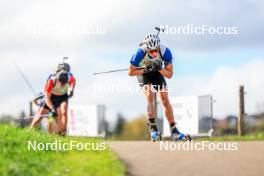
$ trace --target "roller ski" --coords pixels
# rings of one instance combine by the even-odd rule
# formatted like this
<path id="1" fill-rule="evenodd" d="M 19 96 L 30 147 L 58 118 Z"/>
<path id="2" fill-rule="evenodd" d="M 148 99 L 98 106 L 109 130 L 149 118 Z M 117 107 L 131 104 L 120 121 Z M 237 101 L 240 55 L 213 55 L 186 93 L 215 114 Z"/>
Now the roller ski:
<path id="1" fill-rule="evenodd" d="M 192 139 L 190 135 L 189 134 L 185 134 L 182 133 L 178 134 L 173 134 L 171 135 L 171 139 L 174 141 L 192 141 Z"/>
<path id="2" fill-rule="evenodd" d="M 188 134 L 184 134 L 179 132 L 179 130 L 175 127 L 171 129 L 171 139 L 174 141 L 192 141 L 192 139 L 190 135 Z"/>
<path id="3" fill-rule="evenodd" d="M 155 119 L 149 119 L 149 123 L 148 124 L 149 128 L 150 136 L 152 142 L 159 141 L 161 141 L 161 134 L 157 127 L 157 125 L 155 121 Z"/>
<path id="4" fill-rule="evenodd" d="M 161 133 L 158 131 L 151 131 L 150 133 L 151 141 L 153 142 L 157 141 L 161 141 Z"/>

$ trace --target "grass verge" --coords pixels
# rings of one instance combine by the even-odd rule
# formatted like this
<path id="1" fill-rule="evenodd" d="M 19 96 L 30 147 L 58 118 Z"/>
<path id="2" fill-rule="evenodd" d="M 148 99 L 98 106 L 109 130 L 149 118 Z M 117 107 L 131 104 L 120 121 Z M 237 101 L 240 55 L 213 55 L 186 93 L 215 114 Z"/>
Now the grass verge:
<path id="1" fill-rule="evenodd" d="M 69 137 L 61 137 L 54 135 L 50 135 L 37 131 L 26 129 L 22 129 L 5 125 L 0 125 L 0 176 L 36 176 L 34 175 L 42 176 L 84 176 L 120 176 L 125 175 L 125 167 L 111 151 L 107 148 L 104 150 L 98 150 L 98 145 L 102 142 L 98 139 Z M 63 144 L 72 141 L 84 144 L 88 144 L 93 147 L 94 150 L 69 150 L 65 151 L 41 150 L 28 150 L 28 141 L 47 144 L 48 143 L 54 143 L 56 140 Z"/>
<path id="2" fill-rule="evenodd" d="M 210 137 L 198 138 L 194 140 L 203 141 L 263 141 L 264 139 L 264 132 L 260 133 L 258 133 L 249 135 L 241 136 L 232 135 L 217 137 Z"/>

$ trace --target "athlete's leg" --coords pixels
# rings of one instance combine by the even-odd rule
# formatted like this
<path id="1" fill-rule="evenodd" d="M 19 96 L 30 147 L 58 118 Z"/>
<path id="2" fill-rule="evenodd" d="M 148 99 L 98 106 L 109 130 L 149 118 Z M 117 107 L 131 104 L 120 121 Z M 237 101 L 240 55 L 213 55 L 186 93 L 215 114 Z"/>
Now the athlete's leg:
<path id="1" fill-rule="evenodd" d="M 155 114 L 154 98 L 154 93 L 151 89 L 151 85 L 144 85 L 143 90 L 144 94 L 146 98 L 147 108 L 147 112 L 148 118 L 154 118 Z"/>
<path id="2" fill-rule="evenodd" d="M 172 135 L 174 133 L 180 133 L 177 128 L 176 125 L 174 117 L 173 109 L 169 100 L 168 95 L 168 91 L 164 89 L 163 88 L 160 92 L 159 90 L 160 99 L 162 103 L 165 114 L 166 117 L 170 126 L 171 131 Z"/>
<path id="3" fill-rule="evenodd" d="M 47 114 L 48 114 L 49 110 L 45 109 L 47 108 L 41 107 L 40 107 L 36 113 L 36 114 L 30 126 L 31 129 L 34 128 L 38 127 L 41 119 L 42 117 L 40 116 Z"/>
<path id="4" fill-rule="evenodd" d="M 47 126 L 49 135 L 50 134 L 54 133 L 54 131 L 53 124 L 54 124 L 52 119 L 49 119 L 48 117 L 47 122 Z"/>
<path id="5" fill-rule="evenodd" d="M 174 117 L 173 110 L 170 102 L 168 96 L 168 91 L 164 90 L 161 90 L 159 93 L 161 102 L 162 102 L 163 107 L 165 114 L 166 117 L 169 123 L 170 124 L 174 122 L 175 122 Z"/>
<path id="6" fill-rule="evenodd" d="M 67 122 L 68 118 L 67 116 L 68 106 L 68 102 L 67 101 L 63 102 L 60 106 L 61 116 L 61 132 L 65 134 L 66 134 L 67 130 Z"/>
<path id="7" fill-rule="evenodd" d="M 41 113 L 41 108 L 39 108 L 34 117 L 31 123 L 30 128 L 31 129 L 36 128 L 38 126 L 41 119 L 40 115 Z"/>
<path id="8" fill-rule="evenodd" d="M 157 130 L 157 126 L 155 122 L 155 109 L 154 98 L 154 94 L 152 86 L 149 84 L 143 86 L 143 91 L 146 98 L 147 108 L 147 115 L 149 122 L 150 126 L 150 130 L 158 131 Z"/>
<path id="9" fill-rule="evenodd" d="M 59 106 L 58 108 L 56 108 L 57 115 L 56 120 L 56 127 L 57 125 L 56 133 L 59 133 L 57 134 L 61 133 L 62 129 L 62 127 L 61 116 L 62 116 L 61 113 L 62 115 L 61 110 Z"/>
<path id="10" fill-rule="evenodd" d="M 191 138 L 190 135 L 185 135 L 179 132 L 179 131 L 176 126 L 176 124 L 174 118 L 173 109 L 169 100 L 168 95 L 168 91 L 167 91 L 163 89 L 159 92 L 160 94 L 160 98 L 163 106 L 164 112 L 165 110 L 165 115 L 169 123 L 171 132 L 171 138 L 175 140 L 190 140 L 191 142 Z"/>

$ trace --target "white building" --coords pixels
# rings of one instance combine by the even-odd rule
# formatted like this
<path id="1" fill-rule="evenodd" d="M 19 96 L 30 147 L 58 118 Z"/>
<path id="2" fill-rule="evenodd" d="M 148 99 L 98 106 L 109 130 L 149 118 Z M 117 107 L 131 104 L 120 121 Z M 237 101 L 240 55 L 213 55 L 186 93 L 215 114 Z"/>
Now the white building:
<path id="1" fill-rule="evenodd" d="M 104 137 L 105 135 L 105 106 L 103 105 L 71 105 L 69 106 L 68 115 L 68 135 L 71 136 L 76 136 L 95 137 Z"/>
<path id="2" fill-rule="evenodd" d="M 173 108 L 175 121 L 176 121 L 179 131 L 186 134 L 187 133 L 193 136 L 208 135 L 210 136 L 212 132 L 212 116 L 213 112 L 212 105 L 212 96 L 208 95 L 204 95 L 206 96 L 186 96 L 176 97 L 170 98 L 171 103 Z M 165 116 L 163 114 L 163 136 L 166 137 L 170 136 L 170 129 L 169 125 Z"/>

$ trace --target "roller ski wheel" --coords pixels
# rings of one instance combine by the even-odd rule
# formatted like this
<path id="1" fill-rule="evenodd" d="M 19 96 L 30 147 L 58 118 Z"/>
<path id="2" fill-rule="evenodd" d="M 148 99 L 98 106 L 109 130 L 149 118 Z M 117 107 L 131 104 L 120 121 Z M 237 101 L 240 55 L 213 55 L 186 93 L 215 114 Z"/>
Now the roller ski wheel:
<path id="1" fill-rule="evenodd" d="M 187 141 L 192 141 L 192 139 L 190 135 L 188 134 L 185 135 Z"/>
<path id="2" fill-rule="evenodd" d="M 171 139 L 175 141 L 192 141 L 192 139 L 190 135 L 189 134 L 185 134 L 179 133 L 181 134 L 173 134 L 171 135 Z"/>
<path id="3" fill-rule="evenodd" d="M 151 140 L 152 142 L 161 141 L 161 133 L 158 131 L 152 131 L 150 132 Z"/>

